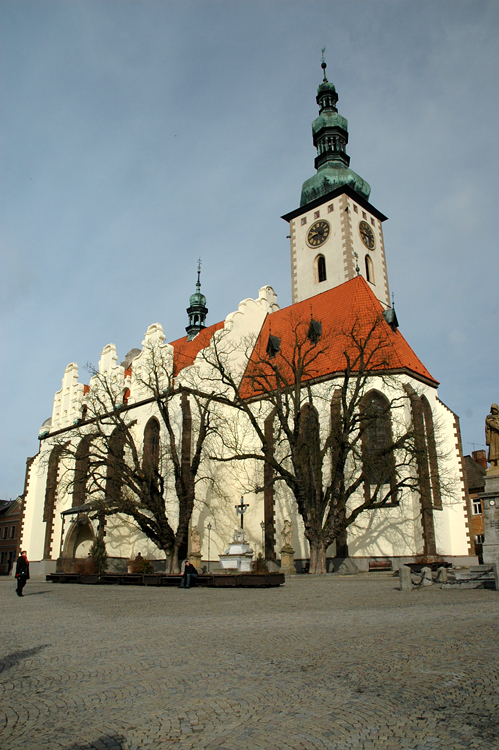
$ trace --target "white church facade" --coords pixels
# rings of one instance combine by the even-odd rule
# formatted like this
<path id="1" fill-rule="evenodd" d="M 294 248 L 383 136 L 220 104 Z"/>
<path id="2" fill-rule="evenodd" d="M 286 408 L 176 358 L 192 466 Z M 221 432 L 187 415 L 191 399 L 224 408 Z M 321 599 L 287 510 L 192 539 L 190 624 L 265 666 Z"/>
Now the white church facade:
<path id="1" fill-rule="evenodd" d="M 391 560 L 395 568 L 405 561 L 443 559 L 461 564 L 476 560 L 471 529 L 471 508 L 465 485 L 458 417 L 438 399 L 438 384 L 402 336 L 390 299 L 382 223 L 387 218 L 369 202 L 370 185 L 349 168 L 347 121 L 338 113 L 336 88 L 328 82 L 325 75 L 317 93 L 319 115 L 313 124 L 316 172 L 303 186 L 300 207 L 283 217 L 290 225 L 292 305 L 280 310 L 274 290 L 266 285 L 219 323 L 206 327 L 206 302 L 198 281 L 188 309 L 187 335 L 169 344 L 159 323 L 148 327 L 141 349 L 133 349 L 120 365 L 114 344 L 107 345 L 88 384 L 81 382 L 77 364 L 68 364 L 49 419 L 40 428 L 40 452 L 27 463 L 21 533 L 34 572 L 53 572 L 69 561 L 86 556 L 97 533 L 103 533 L 111 570 L 122 571 L 139 553 L 161 569 L 166 553 L 126 507 L 141 496 L 139 484 L 154 476 L 155 497 L 176 536 L 176 553 L 181 559 L 192 552 L 198 564 L 215 570 L 239 522 L 234 507 L 245 498 L 244 528 L 251 548 L 278 567 L 283 547 L 293 548 L 297 572 L 308 570 L 311 554 L 310 538 L 318 517 L 307 494 L 315 492 L 324 504 L 320 523 L 342 524 L 341 533 L 326 535 L 325 566 L 331 572 L 348 557 L 359 570 L 367 570 L 370 560 Z M 302 437 L 287 432 L 289 425 L 299 424 L 293 411 L 309 415 Z M 341 437 L 346 460 L 338 459 L 340 427 L 345 433 L 346 413 L 353 404 L 350 433 Z M 186 482 L 184 510 L 179 510 L 179 491 L 184 476 Z M 305 459 L 309 467 L 296 483 L 296 473 Z M 334 509 L 341 495 L 342 514 Z"/>

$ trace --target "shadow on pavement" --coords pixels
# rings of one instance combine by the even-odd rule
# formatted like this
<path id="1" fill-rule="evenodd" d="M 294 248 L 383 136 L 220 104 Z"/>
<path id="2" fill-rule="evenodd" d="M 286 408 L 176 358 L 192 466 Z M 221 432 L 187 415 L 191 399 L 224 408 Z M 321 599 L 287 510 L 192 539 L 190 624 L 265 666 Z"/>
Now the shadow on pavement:
<path id="1" fill-rule="evenodd" d="M 93 742 L 89 744 L 87 743 L 81 744 L 77 743 L 67 747 L 63 750 L 123 750 L 123 744 L 126 738 L 120 735 L 115 735 L 113 736 L 101 736 Z"/>
<path id="2" fill-rule="evenodd" d="M 14 652 L 4 657 L 0 661 L 0 672 L 8 669 L 16 665 L 23 660 L 34 656 L 42 650 L 52 644 L 45 644 L 30 649 Z"/>
<path id="3" fill-rule="evenodd" d="M 44 590 L 42 591 L 37 591 L 27 592 L 22 595 L 25 596 L 30 596 L 42 594 L 50 594 L 55 592 L 52 590 Z"/>

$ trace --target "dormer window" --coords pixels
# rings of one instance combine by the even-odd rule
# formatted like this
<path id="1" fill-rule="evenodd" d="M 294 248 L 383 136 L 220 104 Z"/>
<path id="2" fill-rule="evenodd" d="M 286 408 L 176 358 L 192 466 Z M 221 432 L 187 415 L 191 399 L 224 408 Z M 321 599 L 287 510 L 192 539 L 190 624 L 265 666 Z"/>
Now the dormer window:
<path id="1" fill-rule="evenodd" d="M 322 334 L 322 324 L 318 321 L 311 319 L 307 336 L 310 341 L 314 344 L 318 342 Z"/>
<path id="2" fill-rule="evenodd" d="M 266 349 L 267 356 L 271 359 L 275 358 L 275 357 L 280 350 L 281 346 L 281 339 L 270 334 L 269 337 Z"/>

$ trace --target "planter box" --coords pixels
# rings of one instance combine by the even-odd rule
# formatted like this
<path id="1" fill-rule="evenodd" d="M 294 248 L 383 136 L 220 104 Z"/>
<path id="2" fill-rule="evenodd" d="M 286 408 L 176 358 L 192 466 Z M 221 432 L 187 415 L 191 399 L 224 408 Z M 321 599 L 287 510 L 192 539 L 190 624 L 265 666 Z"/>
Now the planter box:
<path id="1" fill-rule="evenodd" d="M 181 576 L 174 574 L 164 575 L 160 576 L 159 586 L 179 586 L 181 581 Z"/>
<path id="2" fill-rule="evenodd" d="M 115 584 L 119 583 L 119 578 L 121 577 L 117 574 L 104 574 L 100 576 L 100 582 L 104 584 Z"/>
<path id="3" fill-rule="evenodd" d="M 277 573 L 255 574 L 250 573 L 238 576 L 239 580 L 239 586 L 244 587 L 274 587 L 285 583 L 285 575 L 282 573 Z"/>
<path id="4" fill-rule="evenodd" d="M 223 575 L 214 575 L 212 585 L 215 587 L 236 587 L 240 585 L 239 583 L 240 575 Z"/>
<path id="5" fill-rule="evenodd" d="M 45 580 L 58 583 L 107 584 L 160 586 L 180 587 L 181 576 L 177 574 L 130 574 L 122 575 L 109 573 L 101 575 L 87 575 L 71 573 L 57 573 L 47 575 Z M 281 573 L 256 574 L 252 573 L 236 574 L 199 574 L 192 585 L 200 587 L 235 588 L 275 587 L 285 583 L 285 575 Z"/>
<path id="6" fill-rule="evenodd" d="M 93 574 L 85 575 L 81 574 L 79 582 L 83 584 L 99 584 L 100 582 L 100 576 L 97 574 Z"/>
<path id="7" fill-rule="evenodd" d="M 122 585 L 143 585 L 143 574 L 126 574 L 119 576 L 119 583 Z"/>
<path id="8" fill-rule="evenodd" d="M 156 574 L 152 573 L 154 574 L 143 574 L 143 582 L 145 586 L 159 586 L 160 584 L 160 574 Z"/>
<path id="9" fill-rule="evenodd" d="M 57 583 L 78 583 L 81 575 L 74 573 L 54 573 L 46 575 L 46 581 L 49 581 Z"/>

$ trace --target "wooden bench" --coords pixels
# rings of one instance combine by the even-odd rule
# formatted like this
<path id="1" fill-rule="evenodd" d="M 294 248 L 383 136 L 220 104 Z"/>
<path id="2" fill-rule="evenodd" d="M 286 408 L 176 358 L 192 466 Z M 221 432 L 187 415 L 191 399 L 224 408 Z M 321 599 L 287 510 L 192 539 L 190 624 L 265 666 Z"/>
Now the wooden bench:
<path id="1" fill-rule="evenodd" d="M 369 572 L 376 571 L 392 571 L 392 561 L 387 559 L 382 560 L 369 560 Z"/>

